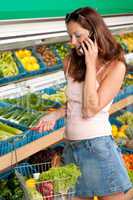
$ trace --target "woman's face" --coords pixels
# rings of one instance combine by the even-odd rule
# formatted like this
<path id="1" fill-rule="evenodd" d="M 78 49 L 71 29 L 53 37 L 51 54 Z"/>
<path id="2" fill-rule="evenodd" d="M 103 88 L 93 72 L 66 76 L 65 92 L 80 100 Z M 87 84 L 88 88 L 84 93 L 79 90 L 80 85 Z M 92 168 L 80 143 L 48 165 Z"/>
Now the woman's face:
<path id="1" fill-rule="evenodd" d="M 80 24 L 78 24 L 78 23 L 74 21 L 70 21 L 67 25 L 67 30 L 70 37 L 70 41 L 73 46 L 75 47 L 76 51 L 79 56 L 83 55 L 83 50 L 81 48 L 81 43 L 86 39 L 89 37 L 90 33 L 88 30 L 80 26 Z"/>

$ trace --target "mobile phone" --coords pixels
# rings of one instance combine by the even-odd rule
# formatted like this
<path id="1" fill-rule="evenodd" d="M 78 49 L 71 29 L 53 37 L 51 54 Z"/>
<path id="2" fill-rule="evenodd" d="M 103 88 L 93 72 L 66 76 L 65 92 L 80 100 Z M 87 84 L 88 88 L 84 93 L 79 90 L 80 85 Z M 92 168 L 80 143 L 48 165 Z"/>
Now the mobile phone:
<path id="1" fill-rule="evenodd" d="M 84 51 L 81 45 L 79 48 L 79 51 L 82 56 L 83 54 L 84 56 Z M 93 42 L 95 41 L 95 37 L 93 33 L 90 37 L 88 36 Z M 85 42 L 83 41 L 86 48 L 88 49 L 88 48 Z"/>
<path id="2" fill-rule="evenodd" d="M 93 34 L 89 37 L 94 43 L 95 39 L 95 35 Z"/>

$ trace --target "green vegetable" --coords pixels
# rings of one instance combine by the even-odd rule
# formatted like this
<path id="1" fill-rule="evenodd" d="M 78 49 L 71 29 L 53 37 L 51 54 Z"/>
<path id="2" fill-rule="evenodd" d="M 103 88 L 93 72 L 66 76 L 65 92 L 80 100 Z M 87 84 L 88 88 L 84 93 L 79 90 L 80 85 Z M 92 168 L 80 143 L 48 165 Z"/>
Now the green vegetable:
<path id="1" fill-rule="evenodd" d="M 29 93 L 21 97 L 13 99 L 1 99 L 1 101 L 16 105 L 22 107 L 23 107 L 28 110 L 44 111 L 49 110 L 47 109 L 55 107 L 55 103 L 51 101 L 50 102 L 47 98 L 47 100 L 45 100 L 40 96 L 42 96 L 41 93 Z M 15 112 L 14 115 L 16 115 Z"/>
<path id="2" fill-rule="evenodd" d="M 9 133 L 14 134 L 21 134 L 22 132 L 22 131 L 13 127 L 12 127 L 0 122 L 0 130 L 3 130 Z"/>
<path id="3" fill-rule="evenodd" d="M 0 115 L 6 114 L 13 111 L 13 108 L 12 108 L 8 106 L 6 107 L 1 107 L 0 110 Z"/>
<path id="4" fill-rule="evenodd" d="M 133 183 L 133 170 L 128 170 L 128 174 L 132 183 Z"/>
<path id="5" fill-rule="evenodd" d="M 22 200 L 23 198 L 23 192 L 20 187 L 20 184 L 17 178 L 12 173 L 12 177 L 11 175 L 7 180 L 3 179 L 0 180 L 0 200 Z"/>
<path id="6" fill-rule="evenodd" d="M 37 188 L 27 188 L 28 192 L 29 195 L 32 200 L 43 200 L 43 198 L 41 194 L 35 189 Z"/>
<path id="7" fill-rule="evenodd" d="M 0 75 L 0 77 L 5 77 L 14 76 L 18 74 L 19 72 L 18 68 L 16 64 L 12 55 L 12 52 L 10 51 L 6 51 L 4 52 L 0 52 L 0 72 L 1 70 Z"/>
<path id="8" fill-rule="evenodd" d="M 131 140 L 133 139 L 133 124 L 132 127 L 130 126 L 126 129 L 126 133 L 127 137 Z"/>
<path id="9" fill-rule="evenodd" d="M 130 125 L 128 126 L 133 126 L 133 113 L 126 111 L 128 112 L 126 112 L 122 115 L 118 117 L 117 116 L 117 120 L 121 122 L 123 124 Z"/>
<path id="10" fill-rule="evenodd" d="M 67 193 L 67 192 L 69 189 L 74 187 L 76 183 L 78 178 L 81 174 L 79 169 L 76 165 L 72 164 L 68 164 L 68 165 L 61 167 L 54 167 L 47 171 L 42 173 L 39 177 L 39 181 L 41 181 L 52 180 L 54 183 L 54 188 L 55 192 L 60 193 Z"/>
<path id="11" fill-rule="evenodd" d="M 14 136 L 15 135 L 2 130 L 0 130 L 0 140 L 5 140 L 9 138 Z"/>

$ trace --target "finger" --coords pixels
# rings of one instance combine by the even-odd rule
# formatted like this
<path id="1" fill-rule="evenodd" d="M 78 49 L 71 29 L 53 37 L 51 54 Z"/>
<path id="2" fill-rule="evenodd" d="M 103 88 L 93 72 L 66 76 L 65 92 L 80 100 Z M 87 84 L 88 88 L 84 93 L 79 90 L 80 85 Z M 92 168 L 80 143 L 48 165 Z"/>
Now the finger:
<path id="1" fill-rule="evenodd" d="M 83 41 L 85 42 L 83 42 L 87 50 L 91 51 L 93 47 L 89 41 L 85 40 Z"/>
<path id="2" fill-rule="evenodd" d="M 86 40 L 86 43 L 89 42 L 91 47 L 91 49 L 93 49 L 96 53 L 98 50 L 98 46 L 97 45 L 96 38 L 94 42 L 93 42 L 89 37 L 87 42 Z"/>
<path id="3" fill-rule="evenodd" d="M 55 120 L 52 125 L 53 125 L 53 128 L 55 126 L 56 122 Z"/>
<path id="4" fill-rule="evenodd" d="M 55 123 L 56 122 L 52 122 L 50 126 L 51 129 L 54 129 Z"/>
<path id="5" fill-rule="evenodd" d="M 85 54 L 88 52 L 88 51 L 83 42 L 82 41 L 81 45 L 83 49 Z"/>
<path id="6" fill-rule="evenodd" d="M 48 127 L 50 131 L 51 130 L 53 129 L 53 128 L 52 124 L 50 123 Z"/>
<path id="7" fill-rule="evenodd" d="M 91 49 L 95 49 L 95 46 L 93 41 L 89 38 L 86 40 L 85 41 L 87 46 L 90 45 Z"/>
<path id="8" fill-rule="evenodd" d="M 46 123 L 43 127 L 43 132 L 49 131 L 48 130 L 48 125 Z"/>
<path id="9" fill-rule="evenodd" d="M 44 122 L 42 118 L 38 123 L 36 127 L 40 127 Z"/>
<path id="10" fill-rule="evenodd" d="M 53 129 L 55 125 L 55 121 L 51 121 L 50 124 L 50 129 Z"/>
<path id="11" fill-rule="evenodd" d="M 46 125 L 46 128 L 48 132 L 50 129 L 50 123 L 49 121 Z"/>
<path id="12" fill-rule="evenodd" d="M 45 126 L 47 125 L 44 124 L 39 127 L 39 131 L 40 133 L 45 132 L 45 128 L 46 130 Z"/>
<path id="13" fill-rule="evenodd" d="M 94 42 L 88 37 L 86 40 L 88 43 L 89 41 L 89 44 L 93 47 L 94 46 Z"/>

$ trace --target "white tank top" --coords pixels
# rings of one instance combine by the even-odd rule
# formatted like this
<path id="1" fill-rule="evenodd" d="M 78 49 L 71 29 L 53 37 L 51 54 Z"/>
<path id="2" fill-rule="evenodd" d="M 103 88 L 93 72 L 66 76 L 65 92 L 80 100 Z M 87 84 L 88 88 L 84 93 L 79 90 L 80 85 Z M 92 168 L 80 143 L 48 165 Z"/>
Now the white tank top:
<path id="1" fill-rule="evenodd" d="M 79 140 L 90 139 L 102 136 L 107 136 L 112 134 L 111 127 L 111 125 L 109 121 L 109 114 L 108 112 L 112 103 L 113 100 L 107 105 L 99 112 L 94 116 L 86 119 L 82 118 L 82 97 L 83 83 L 74 82 L 72 78 L 67 76 L 67 88 L 66 92 L 67 100 L 67 110 L 66 129 L 65 138 L 69 140 Z M 97 89 L 99 86 L 99 84 L 97 80 Z"/>

